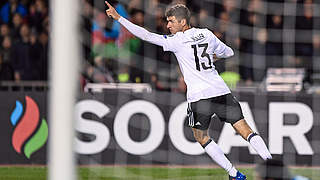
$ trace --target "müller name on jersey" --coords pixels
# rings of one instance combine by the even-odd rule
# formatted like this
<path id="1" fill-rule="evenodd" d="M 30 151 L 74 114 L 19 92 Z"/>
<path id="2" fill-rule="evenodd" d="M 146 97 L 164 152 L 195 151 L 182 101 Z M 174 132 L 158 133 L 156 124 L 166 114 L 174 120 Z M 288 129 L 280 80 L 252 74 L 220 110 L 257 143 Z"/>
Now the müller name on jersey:
<path id="1" fill-rule="evenodd" d="M 205 38 L 203 34 L 201 33 L 196 36 L 195 36 L 191 38 L 195 41 L 198 41 Z"/>

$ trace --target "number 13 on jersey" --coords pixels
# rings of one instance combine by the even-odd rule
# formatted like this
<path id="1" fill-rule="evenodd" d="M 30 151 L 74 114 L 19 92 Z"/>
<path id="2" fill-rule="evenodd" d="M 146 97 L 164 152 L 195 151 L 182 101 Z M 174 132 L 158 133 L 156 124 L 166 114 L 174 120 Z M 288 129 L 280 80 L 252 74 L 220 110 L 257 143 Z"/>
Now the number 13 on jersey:
<path id="1" fill-rule="evenodd" d="M 212 64 L 211 59 L 208 53 L 206 52 L 208 47 L 208 43 L 204 43 L 204 44 L 191 45 L 192 49 L 193 47 L 195 60 L 196 66 L 196 68 L 199 72 L 200 70 L 200 61 L 197 53 L 198 51 L 198 49 L 203 49 L 202 52 L 201 56 L 201 60 L 207 58 L 208 62 L 208 66 L 204 63 L 206 62 L 201 62 L 201 65 L 204 70 L 210 69 L 212 68 Z"/>

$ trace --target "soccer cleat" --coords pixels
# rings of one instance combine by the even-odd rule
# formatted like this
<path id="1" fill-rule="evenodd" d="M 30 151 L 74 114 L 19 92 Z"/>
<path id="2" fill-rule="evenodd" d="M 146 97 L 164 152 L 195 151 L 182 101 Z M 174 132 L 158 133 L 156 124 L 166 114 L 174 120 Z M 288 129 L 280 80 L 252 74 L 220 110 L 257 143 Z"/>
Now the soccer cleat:
<path id="1" fill-rule="evenodd" d="M 237 172 L 236 177 L 229 176 L 229 180 L 246 180 L 246 176 L 241 173 L 238 171 Z"/>

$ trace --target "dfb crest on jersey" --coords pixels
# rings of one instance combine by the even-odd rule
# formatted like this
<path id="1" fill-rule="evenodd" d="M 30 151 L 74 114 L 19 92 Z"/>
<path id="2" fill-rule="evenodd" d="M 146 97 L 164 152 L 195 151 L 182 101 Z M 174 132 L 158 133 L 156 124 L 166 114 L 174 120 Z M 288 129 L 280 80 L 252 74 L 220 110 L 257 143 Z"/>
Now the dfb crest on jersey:
<path id="1" fill-rule="evenodd" d="M 174 35 L 175 34 L 172 34 L 168 35 L 164 35 L 162 36 L 166 39 L 169 37 L 173 37 Z"/>

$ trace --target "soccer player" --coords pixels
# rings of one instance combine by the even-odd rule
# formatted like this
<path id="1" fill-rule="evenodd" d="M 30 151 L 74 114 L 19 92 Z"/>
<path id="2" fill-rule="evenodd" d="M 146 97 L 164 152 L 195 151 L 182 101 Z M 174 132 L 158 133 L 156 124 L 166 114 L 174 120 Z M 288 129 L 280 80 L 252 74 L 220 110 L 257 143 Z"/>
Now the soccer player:
<path id="1" fill-rule="evenodd" d="M 229 179 L 234 180 L 243 180 L 247 177 L 239 172 L 226 157 L 218 145 L 212 140 L 208 134 L 208 128 L 211 120 L 216 114 L 223 122 L 231 123 L 234 128 L 243 138 L 249 142 L 252 146 L 264 160 L 271 159 L 271 155 L 262 138 L 250 128 L 244 119 L 240 105 L 216 70 L 213 61 L 222 58 L 228 58 L 234 55 L 233 50 L 222 42 L 209 30 L 196 28 L 190 26 L 190 13 L 187 7 L 181 4 L 174 5 L 166 10 L 166 17 L 168 22 L 167 27 L 170 31 L 172 35 L 161 35 L 150 32 L 143 28 L 132 23 L 119 15 L 115 9 L 106 1 L 107 8 L 106 14 L 119 22 L 134 35 L 143 40 L 163 47 L 164 51 L 170 51 L 174 53 L 177 59 L 187 87 L 187 93 L 189 126 L 191 127 L 195 138 L 202 146 L 208 155 L 229 174 Z"/>

